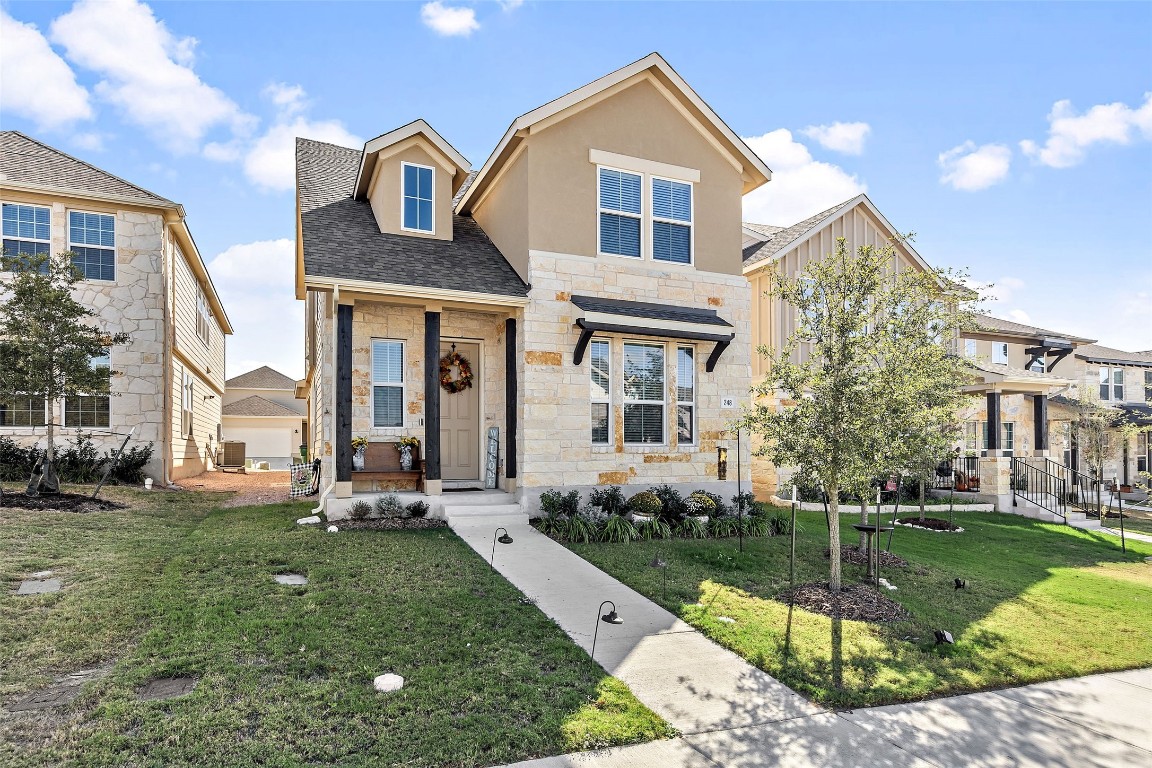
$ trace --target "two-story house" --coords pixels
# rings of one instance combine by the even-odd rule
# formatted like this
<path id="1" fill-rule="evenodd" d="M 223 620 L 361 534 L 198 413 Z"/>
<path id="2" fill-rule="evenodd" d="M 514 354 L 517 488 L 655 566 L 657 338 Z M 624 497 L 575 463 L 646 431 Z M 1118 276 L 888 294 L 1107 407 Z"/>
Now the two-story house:
<path id="1" fill-rule="evenodd" d="M 209 466 L 220 432 L 225 363 L 225 336 L 233 331 L 187 225 L 183 207 L 16 131 L 0 131 L 0 200 L 5 252 L 55 255 L 68 251 L 84 278 L 77 288 L 76 299 L 96 312 L 97 321 L 110 332 L 128 332 L 131 343 L 113 348 L 91 364 L 118 372 L 111 380 L 111 396 L 79 396 L 52 403 L 33 395 L 0 405 L 0 434 L 26 444 L 43 444 L 46 424 L 53 422 L 64 440 L 78 432 L 91 433 L 98 449 L 114 449 L 134 427 L 134 442 L 154 445 L 153 461 L 146 471 L 158 482 L 168 482 L 201 473 Z"/>
<path id="2" fill-rule="evenodd" d="M 1078 385 L 1094 393 L 1101 403 L 1117 410 L 1117 426 L 1123 423 L 1142 428 L 1133 435 L 1118 429 L 1116 433 L 1117 449 L 1113 458 L 1104 464 L 1103 473 L 1105 480 L 1117 479 L 1123 486 L 1149 482 L 1142 474 L 1152 472 L 1152 362 L 1152 352 L 1128 352 L 1095 344 L 1089 344 L 1077 348 L 1074 353 L 1074 375 Z"/>
<path id="3" fill-rule="evenodd" d="M 227 380 L 223 400 L 222 422 L 224 440 L 245 443 L 245 459 L 255 462 L 267 461 L 271 469 L 287 469 L 293 461 L 303 460 L 298 449 L 306 442 L 308 431 L 305 414 L 306 402 L 296 397 L 296 381 L 268 366 L 262 366 Z"/>
<path id="4" fill-rule="evenodd" d="M 725 432 L 750 388 L 749 286 L 741 271 L 741 196 L 770 180 L 770 170 L 659 55 L 653 54 L 516 118 L 479 171 L 422 119 L 377 137 L 357 151 L 303 139 L 297 142 L 297 297 L 307 305 L 306 376 L 313 453 L 322 460 L 322 487 L 338 499 L 376 486 L 358 482 L 353 471 L 352 437 L 387 443 L 408 435 L 420 438 L 426 493 L 436 495 L 448 488 L 497 486 L 529 506 L 548 487 L 630 486 L 629 492 L 664 482 L 686 490 L 706 487 L 731 496 L 739 463 L 748 482 L 750 456 L 723 455 L 736 441 Z"/>

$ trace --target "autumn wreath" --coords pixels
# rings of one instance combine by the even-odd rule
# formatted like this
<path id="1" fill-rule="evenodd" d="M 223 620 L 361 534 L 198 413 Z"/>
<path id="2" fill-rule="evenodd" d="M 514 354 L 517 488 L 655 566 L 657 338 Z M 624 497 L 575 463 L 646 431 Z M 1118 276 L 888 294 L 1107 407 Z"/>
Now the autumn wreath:
<path id="1" fill-rule="evenodd" d="M 472 387 L 473 373 L 469 361 L 458 352 L 453 351 L 439 360 L 439 372 L 440 384 L 447 393 L 457 393 Z M 459 375 L 457 379 L 452 378 L 452 366 L 459 368 Z"/>

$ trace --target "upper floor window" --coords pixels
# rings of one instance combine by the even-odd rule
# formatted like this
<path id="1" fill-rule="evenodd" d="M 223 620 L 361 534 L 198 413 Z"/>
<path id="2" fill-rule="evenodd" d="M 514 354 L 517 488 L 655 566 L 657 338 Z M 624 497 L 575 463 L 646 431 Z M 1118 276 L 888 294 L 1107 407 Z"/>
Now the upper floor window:
<path id="1" fill-rule="evenodd" d="M 965 356 L 969 358 L 975 358 L 977 355 L 977 341 L 974 339 L 965 339 Z"/>
<path id="2" fill-rule="evenodd" d="M 180 437 L 192 437 L 194 420 L 194 378 L 191 372 L 186 368 L 182 371 Z"/>
<path id="3" fill-rule="evenodd" d="M 599 252 L 607 254 L 637 258 L 641 258 L 641 175 L 605 168 L 600 168 L 598 185 L 599 227 Z"/>
<path id="4" fill-rule="evenodd" d="M 113 215 L 69 211 L 69 250 L 74 254 L 73 263 L 81 273 L 85 279 L 115 280 L 115 219 Z"/>
<path id="5" fill-rule="evenodd" d="M 1029 366 L 1030 371 L 1042 373 L 1046 372 L 1046 359 L 1042 357 L 1032 362 Z"/>
<path id="6" fill-rule="evenodd" d="M 1102 366 L 1099 371 L 1100 393 L 1100 400 L 1124 401 L 1124 369 L 1120 367 L 1114 367 Z"/>
<path id="7" fill-rule="evenodd" d="M 692 186 L 686 183 L 652 177 L 653 260 L 682 264 L 691 264 L 692 257 Z"/>
<path id="8" fill-rule="evenodd" d="M 402 228 L 406 230 L 429 233 L 434 232 L 434 168 L 407 163 L 402 163 Z"/>
<path id="9" fill-rule="evenodd" d="M 64 427 L 87 427 L 108 428 L 110 424 L 110 397 L 106 395 L 76 395 L 65 398 L 64 407 Z M 109 351 L 103 353 L 90 359 L 90 367 L 94 370 L 102 369 L 110 376 L 111 364 Z"/>
<path id="10" fill-rule="evenodd" d="M 404 406 L 404 356 L 403 343 L 399 341 L 372 340 L 372 426 L 377 427 L 402 427 Z"/>
<path id="11" fill-rule="evenodd" d="M 198 285 L 197 290 L 196 333 L 205 345 L 210 345 L 211 333 L 211 313 L 207 298 L 203 288 Z"/>
<path id="12" fill-rule="evenodd" d="M 1003 342 L 992 342 L 992 357 L 991 362 L 998 364 L 1002 364 L 1007 365 L 1008 361 L 1008 344 Z"/>
<path id="13" fill-rule="evenodd" d="M 8 203 L 2 205 L 2 243 L 5 254 L 11 257 L 22 255 L 49 255 L 51 250 L 50 235 L 50 207 Z M 47 272 L 48 265 L 45 263 L 40 270 L 43 274 Z"/>
<path id="14" fill-rule="evenodd" d="M 1152 370 L 1144 370 L 1144 398 L 1146 402 L 1152 402 Z"/>
<path id="15" fill-rule="evenodd" d="M 590 389 L 591 411 L 591 443 L 596 444 L 609 444 L 611 435 L 610 424 L 611 382 L 610 343 L 607 339 L 593 339 L 590 344 Z"/>

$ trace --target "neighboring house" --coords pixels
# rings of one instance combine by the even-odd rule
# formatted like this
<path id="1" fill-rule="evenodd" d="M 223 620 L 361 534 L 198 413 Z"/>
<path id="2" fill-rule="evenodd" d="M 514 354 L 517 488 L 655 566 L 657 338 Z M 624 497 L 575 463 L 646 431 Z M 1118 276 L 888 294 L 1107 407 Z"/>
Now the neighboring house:
<path id="1" fill-rule="evenodd" d="M 42 444 L 49 420 L 63 428 L 56 433 L 66 440 L 79 432 L 91 432 L 99 449 L 116 447 L 133 427 L 135 444 L 152 442 L 155 453 L 147 472 L 158 481 L 168 482 L 204 472 L 219 439 L 225 364 L 225 336 L 233 331 L 186 223 L 183 207 L 13 130 L 0 132 L 0 204 L 3 210 L 3 245 L 8 254 L 73 252 L 75 265 L 85 274 L 75 293 L 79 301 L 97 312 L 97 321 L 110 332 L 127 332 L 132 342 L 111 348 L 110 355 L 92 362 L 120 373 L 111 380 L 112 397 L 83 396 L 50 403 L 32 396 L 0 405 L 0 434 L 27 444 Z"/>
<path id="2" fill-rule="evenodd" d="M 245 458 L 254 461 L 268 461 L 271 469 L 287 469 L 291 461 L 300 460 L 300 446 L 305 443 L 307 433 L 306 402 L 295 397 L 296 381 L 267 366 L 264 366 L 227 380 L 223 400 L 223 440 L 245 442 Z"/>
<path id="3" fill-rule="evenodd" d="M 1075 376 L 1077 383 L 1096 395 L 1101 403 L 1117 409 L 1121 414 L 1117 419 L 1141 427 L 1152 428 L 1152 352 L 1127 352 L 1094 344 L 1077 347 L 1074 354 Z M 1115 459 L 1104 464 L 1104 479 L 1117 479 L 1123 484 L 1148 483 L 1148 477 L 1140 478 L 1141 473 L 1152 472 L 1152 437 L 1146 429 L 1123 440 Z"/>
<path id="4" fill-rule="evenodd" d="M 550 486 L 580 489 L 618 483 L 630 493 L 664 482 L 686 490 L 709 487 L 731 497 L 736 485 L 736 450 L 721 467 L 718 448 L 737 445 L 726 431 L 750 387 L 749 286 L 741 271 L 741 196 L 769 181 L 770 171 L 658 54 L 654 54 L 516 118 L 479 172 L 422 119 L 367 142 L 361 152 L 305 139 L 297 140 L 297 297 L 307 302 L 306 378 L 313 453 L 322 459 L 322 488 L 340 498 L 378 486 L 356 480 L 350 447 L 354 435 L 389 443 L 406 434 L 421 439 L 426 492 L 435 495 L 450 487 L 482 487 L 488 478 L 527 505 Z M 456 352 L 471 369 L 473 386 L 454 393 L 462 376 Z M 488 469 L 491 430 L 498 448 Z M 747 441 L 740 464 L 749 478 Z"/>

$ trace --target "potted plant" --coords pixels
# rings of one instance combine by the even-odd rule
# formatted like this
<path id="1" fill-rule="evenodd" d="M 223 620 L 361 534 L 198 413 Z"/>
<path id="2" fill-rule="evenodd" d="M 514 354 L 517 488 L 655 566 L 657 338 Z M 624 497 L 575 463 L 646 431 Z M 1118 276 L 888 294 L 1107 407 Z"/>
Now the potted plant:
<path id="1" fill-rule="evenodd" d="M 712 515 L 716 512 L 717 506 L 715 500 L 703 491 L 695 491 L 689 495 L 685 502 L 685 504 L 688 516 L 699 518 L 703 523 L 707 523 Z"/>
<path id="2" fill-rule="evenodd" d="M 367 437 L 363 436 L 358 436 L 353 438 L 351 442 L 353 450 L 353 471 L 363 471 L 365 464 L 365 452 L 369 441 Z"/>
<path id="3" fill-rule="evenodd" d="M 649 522 L 660 515 L 663 504 L 657 495 L 650 490 L 637 493 L 628 500 L 628 507 L 632 514 L 633 522 Z"/>
<path id="4" fill-rule="evenodd" d="M 419 447 L 420 443 L 419 438 L 412 436 L 404 436 L 397 441 L 396 447 L 400 454 L 400 466 L 403 471 L 410 471 L 413 466 L 413 457 L 412 453 L 414 449 Z"/>

